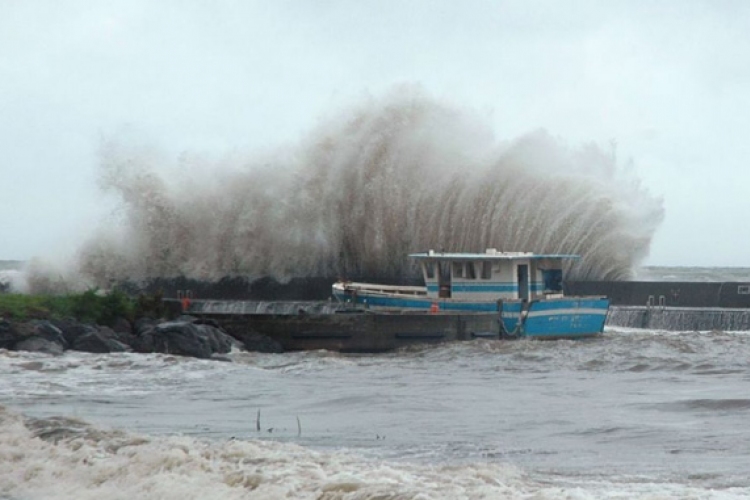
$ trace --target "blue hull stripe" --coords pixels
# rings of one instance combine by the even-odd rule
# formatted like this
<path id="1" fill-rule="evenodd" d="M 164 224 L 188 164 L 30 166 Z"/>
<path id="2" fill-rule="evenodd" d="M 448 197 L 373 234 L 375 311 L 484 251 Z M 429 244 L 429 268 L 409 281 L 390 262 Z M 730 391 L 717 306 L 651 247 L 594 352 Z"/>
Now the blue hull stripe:
<path id="1" fill-rule="evenodd" d="M 602 333 L 609 306 L 609 300 L 598 298 L 580 298 L 570 297 L 533 302 L 527 312 L 522 334 L 531 337 L 576 337 L 593 335 Z M 441 311 L 498 312 L 498 302 L 473 302 L 434 300 L 424 297 L 403 297 L 361 294 L 354 297 L 356 303 L 375 308 L 410 309 L 429 310 L 433 303 L 438 303 Z M 503 301 L 502 320 L 507 331 L 512 333 L 518 324 L 522 310 L 522 303 L 518 301 Z M 334 293 L 335 297 L 343 302 L 353 298 L 343 293 Z"/>
<path id="2" fill-rule="evenodd" d="M 477 284 L 453 283 L 451 286 L 451 291 L 460 293 L 465 292 L 516 292 L 519 288 L 517 284 L 511 283 L 485 283 Z M 543 284 L 539 283 L 530 283 L 529 290 L 533 292 L 540 292 L 544 290 Z M 438 292 L 439 288 L 438 284 L 428 284 L 425 289 L 429 292 Z"/>

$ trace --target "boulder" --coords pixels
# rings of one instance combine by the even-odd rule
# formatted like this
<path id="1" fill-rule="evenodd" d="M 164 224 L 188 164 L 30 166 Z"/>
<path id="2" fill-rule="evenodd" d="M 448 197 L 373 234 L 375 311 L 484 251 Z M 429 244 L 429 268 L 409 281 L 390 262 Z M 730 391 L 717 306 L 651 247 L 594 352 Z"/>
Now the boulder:
<path id="1" fill-rule="evenodd" d="M 196 324 L 207 325 L 212 326 L 223 331 L 223 330 L 219 322 L 213 319 L 207 318 L 195 318 L 193 317 L 192 321 Z"/>
<path id="2" fill-rule="evenodd" d="M 17 339 L 17 335 L 12 325 L 9 321 L 5 320 L 0 320 L 0 349 L 12 349 L 16 343 Z"/>
<path id="3" fill-rule="evenodd" d="M 277 341 L 266 335 L 256 332 L 249 328 L 245 322 L 236 323 L 228 322 L 226 325 L 226 330 L 233 339 L 238 339 L 241 343 L 241 348 L 248 351 L 266 353 L 283 353 L 285 348 Z"/>
<path id="4" fill-rule="evenodd" d="M 134 351 L 140 353 L 151 353 L 155 352 L 153 328 L 140 335 L 136 336 L 135 340 L 131 345 Z"/>
<path id="5" fill-rule="evenodd" d="M 136 324 L 137 335 L 133 347 L 137 352 L 156 352 L 175 355 L 190 356 L 205 359 L 211 358 L 215 354 L 224 354 L 230 352 L 235 343 L 234 339 L 219 329 L 207 324 L 195 324 L 193 318 L 156 324 L 144 322 Z"/>
<path id="6" fill-rule="evenodd" d="M 63 347 L 58 343 L 39 336 L 31 336 L 19 341 L 15 344 L 15 350 L 21 351 L 40 352 L 55 355 L 61 355 L 63 352 Z"/>
<path id="7" fill-rule="evenodd" d="M 146 332 L 154 329 L 160 322 L 152 318 L 146 317 L 142 317 L 135 322 L 133 326 L 133 333 L 137 336 L 139 336 Z"/>
<path id="8" fill-rule="evenodd" d="M 31 349 L 22 349 L 17 344 L 27 339 L 31 339 L 37 337 L 59 345 L 61 350 L 63 350 L 68 347 L 68 343 L 64 336 L 62 331 L 51 322 L 46 320 L 31 320 L 33 321 L 24 322 L 16 324 L 14 329 L 17 339 L 16 350 L 33 350 Z"/>
<path id="9" fill-rule="evenodd" d="M 97 330 L 96 326 L 87 324 L 83 324 L 71 319 L 67 319 L 63 320 L 56 320 L 52 323 L 59 329 L 60 329 L 68 346 L 74 345 L 79 337 L 89 334 Z"/>
<path id="10" fill-rule="evenodd" d="M 101 326 L 97 328 L 101 334 L 105 337 L 116 341 L 126 347 L 132 347 L 136 341 L 136 337 L 129 328 L 126 330 L 119 330 L 105 326 Z"/>
<path id="11" fill-rule="evenodd" d="M 158 324 L 151 334 L 153 339 L 153 348 L 155 352 L 177 355 L 188 356 L 204 359 L 210 358 L 213 353 L 211 343 L 206 333 L 191 322 L 180 322 L 176 321 Z"/>
<path id="12" fill-rule="evenodd" d="M 136 352 L 145 353 L 150 353 L 155 352 L 154 341 L 154 333 L 158 322 L 153 319 L 144 317 L 137 320 L 133 326 L 135 337 L 132 343 L 130 344 Z"/>
<path id="13" fill-rule="evenodd" d="M 225 354 L 229 353 L 236 342 L 233 338 L 218 328 L 207 324 L 200 324 L 192 323 L 208 340 L 213 354 Z"/>
<path id="14" fill-rule="evenodd" d="M 123 352 L 129 350 L 129 345 L 123 343 L 117 340 L 115 332 L 105 326 L 98 329 L 93 328 L 83 335 L 77 337 L 71 348 L 78 351 L 98 353 Z"/>
<path id="15" fill-rule="evenodd" d="M 154 319 L 142 318 L 132 325 L 125 320 L 115 323 L 115 328 L 80 323 L 74 320 L 63 320 L 55 321 L 37 320 L 21 323 L 13 323 L 0 319 L 0 348 L 61 354 L 66 349 L 95 353 L 123 352 L 132 349 L 138 352 L 149 353 L 155 352 L 207 359 L 229 353 L 234 346 L 242 347 L 241 343 L 223 331 L 215 321 L 182 316 L 178 321 L 160 323 Z M 270 339 L 259 337 L 253 345 L 260 352 L 280 352 L 280 346 L 269 345 Z"/>
<path id="16" fill-rule="evenodd" d="M 130 321 L 121 317 L 117 317 L 112 325 L 112 329 L 118 334 L 124 334 L 133 335 L 133 326 Z"/>

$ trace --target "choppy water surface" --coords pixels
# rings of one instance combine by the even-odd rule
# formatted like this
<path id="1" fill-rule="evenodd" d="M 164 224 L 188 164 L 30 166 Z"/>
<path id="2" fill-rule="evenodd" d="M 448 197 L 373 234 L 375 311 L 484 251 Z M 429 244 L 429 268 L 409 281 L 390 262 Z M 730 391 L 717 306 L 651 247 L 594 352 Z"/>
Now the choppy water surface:
<path id="1" fill-rule="evenodd" d="M 157 355 L 68 353 L 60 358 L 0 351 L 0 403 L 6 407 L 0 432 L 0 462 L 17 446 L 16 473 L 0 472 L 0 493 L 13 498 L 45 497 L 48 488 L 61 498 L 60 476 L 68 478 L 72 492 L 111 497 L 128 494 L 165 498 L 202 498 L 221 491 L 224 498 L 503 498 L 626 498 L 644 496 L 730 498 L 750 496 L 750 431 L 746 430 L 750 409 L 750 332 L 664 332 L 609 330 L 600 338 L 583 341 L 481 341 L 415 348 L 384 355 L 342 355 L 323 351 L 272 355 L 235 353 L 231 363 Z M 193 486 L 184 490 L 180 474 L 190 475 Z M 256 430 L 258 410 L 261 430 Z"/>

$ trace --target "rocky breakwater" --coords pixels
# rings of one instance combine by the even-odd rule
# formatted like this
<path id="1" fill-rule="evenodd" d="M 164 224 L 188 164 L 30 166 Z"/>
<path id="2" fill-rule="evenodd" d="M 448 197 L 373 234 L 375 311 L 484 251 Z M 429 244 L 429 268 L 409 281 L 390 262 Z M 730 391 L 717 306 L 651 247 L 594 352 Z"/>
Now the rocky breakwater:
<path id="1" fill-rule="evenodd" d="M 202 359 L 223 359 L 233 348 L 262 352 L 282 352 L 281 346 L 273 340 L 261 335 L 246 336 L 243 342 L 230 335 L 215 321 L 187 316 L 181 316 L 171 321 L 142 318 L 132 324 L 125 319 L 117 320 L 112 327 L 79 322 L 74 320 L 37 319 L 25 321 L 0 320 L 0 349 L 40 352 L 55 355 L 59 355 L 68 350 L 96 353 L 129 352 L 148 353 L 160 353 L 194 357 Z"/>

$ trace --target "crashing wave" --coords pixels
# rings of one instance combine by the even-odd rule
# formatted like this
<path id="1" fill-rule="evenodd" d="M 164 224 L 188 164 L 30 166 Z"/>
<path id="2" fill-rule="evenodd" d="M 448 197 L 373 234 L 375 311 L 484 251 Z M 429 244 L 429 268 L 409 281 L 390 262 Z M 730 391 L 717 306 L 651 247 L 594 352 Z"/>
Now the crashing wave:
<path id="1" fill-rule="evenodd" d="M 662 202 L 642 187 L 629 165 L 619 165 L 613 151 L 589 144 L 573 149 L 541 129 L 501 145 L 481 117 L 434 100 L 415 89 L 401 89 L 346 110 L 313 130 L 300 145 L 278 154 L 211 162 L 184 154 L 178 162 L 166 162 L 152 151 L 111 141 L 102 147 L 101 186 L 121 199 L 120 211 L 80 251 L 80 271 L 100 287 L 116 280 L 182 276 L 213 281 L 225 276 L 272 276 L 281 280 L 294 276 L 365 276 L 391 278 L 415 274 L 415 267 L 405 259 L 407 253 L 431 249 L 462 252 L 493 248 L 516 251 L 578 253 L 584 258 L 570 270 L 570 278 L 625 280 L 648 253 L 652 236 L 663 218 Z"/>

